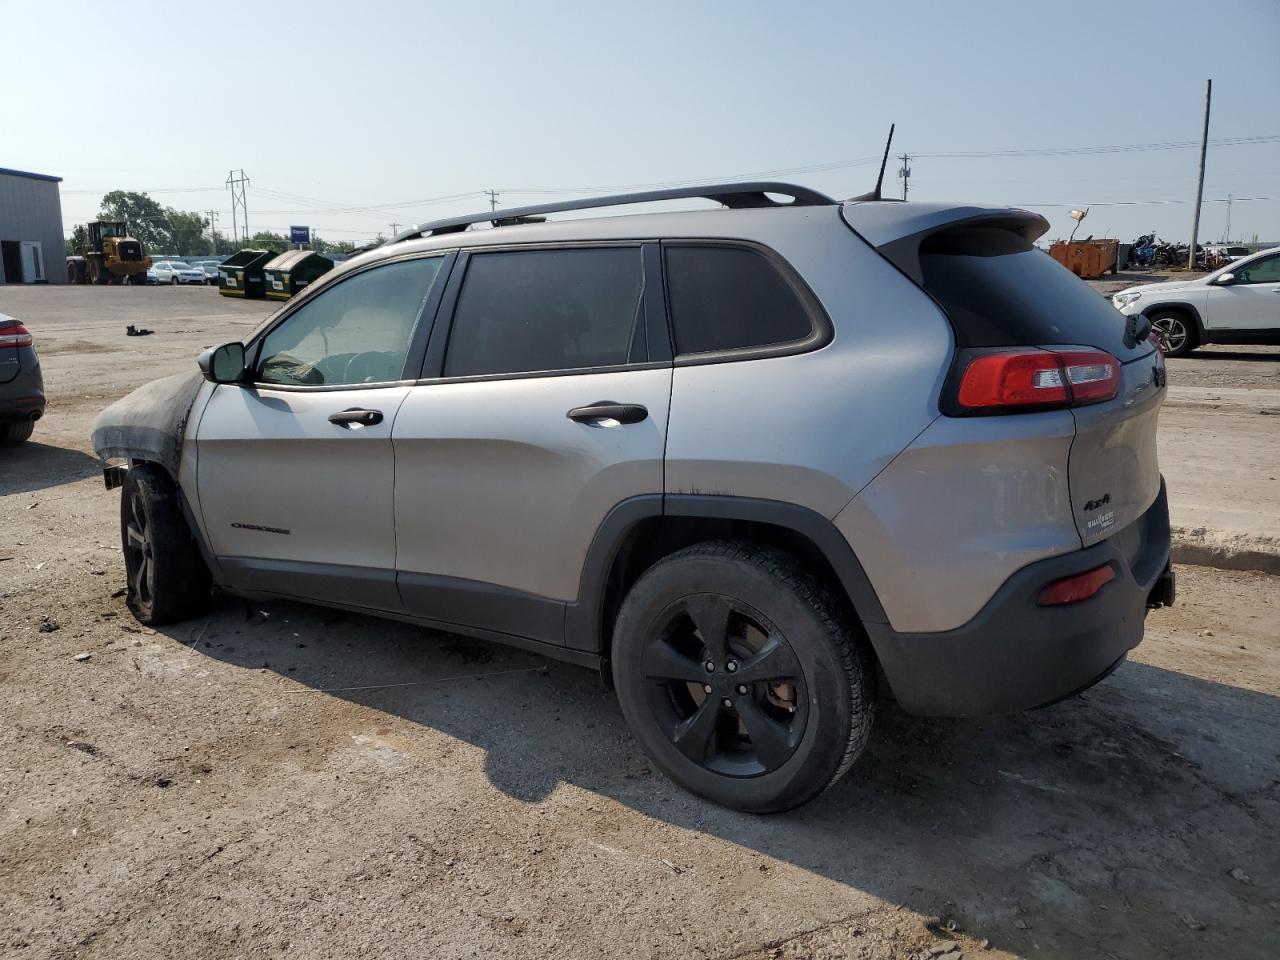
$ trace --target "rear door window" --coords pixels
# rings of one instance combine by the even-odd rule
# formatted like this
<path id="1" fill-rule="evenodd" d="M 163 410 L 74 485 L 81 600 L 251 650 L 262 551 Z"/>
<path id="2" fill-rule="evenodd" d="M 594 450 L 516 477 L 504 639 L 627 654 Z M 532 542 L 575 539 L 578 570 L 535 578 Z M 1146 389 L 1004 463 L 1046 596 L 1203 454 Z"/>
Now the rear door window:
<path id="1" fill-rule="evenodd" d="M 925 290 L 941 304 L 952 322 L 958 347 L 984 347 L 1074 344 L 1101 348 L 1122 359 L 1150 351 L 1150 345 L 1124 346 L 1127 319 L 1116 310 L 1107 299 L 1016 232 L 1001 227 L 956 227 L 925 238 L 918 252 Z"/>
<path id="2" fill-rule="evenodd" d="M 765 255 L 747 247 L 672 244 L 664 247 L 667 294 L 677 353 L 684 355 L 766 347 L 801 341 L 814 334 L 813 320 L 793 287 Z"/>
<path id="3" fill-rule="evenodd" d="M 643 264 L 640 246 L 477 253 L 471 257 L 459 295 L 446 352 L 443 373 L 447 377 L 527 373 L 617 366 L 648 361 L 643 322 Z"/>

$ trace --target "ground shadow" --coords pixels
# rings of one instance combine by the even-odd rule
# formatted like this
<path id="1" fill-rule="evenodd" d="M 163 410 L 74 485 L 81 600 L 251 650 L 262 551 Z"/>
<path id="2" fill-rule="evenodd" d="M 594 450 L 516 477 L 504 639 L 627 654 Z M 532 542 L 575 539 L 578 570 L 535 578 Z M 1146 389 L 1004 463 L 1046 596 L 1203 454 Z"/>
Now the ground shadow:
<path id="1" fill-rule="evenodd" d="M 1263 350 L 1249 351 L 1244 349 L 1236 348 L 1229 350 L 1207 350 L 1202 348 L 1190 352 L 1180 359 L 1205 361 L 1222 360 L 1257 361 L 1280 362 L 1280 352 L 1267 352 Z"/>
<path id="2" fill-rule="evenodd" d="M 72 482 L 92 476 L 100 470 L 100 464 L 95 458 L 78 450 L 53 446 L 32 440 L 13 446 L 0 446 L 0 496 L 32 492 Z"/>
<path id="3" fill-rule="evenodd" d="M 251 604 L 227 599 L 209 619 L 166 630 L 175 640 L 242 668 L 270 669 L 322 695 L 342 698 L 448 734 L 482 748 L 493 786 L 520 800 L 541 801 L 562 781 L 599 793 L 666 823 L 720 837 L 995 940 L 1006 949 L 1052 957 L 1261 956 L 1276 939 L 1276 885 L 1280 856 L 1273 829 L 1280 820 L 1280 699 L 1131 662 L 1081 697 L 1043 710 L 1005 718 L 942 721 L 913 718 L 886 704 L 868 753 L 834 789 L 803 809 L 771 818 L 739 814 L 690 797 L 656 772 L 631 738 L 614 699 L 593 673 L 505 647 L 297 604 Z M 1242 864 L 1256 878 L 1250 886 L 1230 878 L 1229 870 Z M 679 864 L 679 850 L 657 855 Z"/>

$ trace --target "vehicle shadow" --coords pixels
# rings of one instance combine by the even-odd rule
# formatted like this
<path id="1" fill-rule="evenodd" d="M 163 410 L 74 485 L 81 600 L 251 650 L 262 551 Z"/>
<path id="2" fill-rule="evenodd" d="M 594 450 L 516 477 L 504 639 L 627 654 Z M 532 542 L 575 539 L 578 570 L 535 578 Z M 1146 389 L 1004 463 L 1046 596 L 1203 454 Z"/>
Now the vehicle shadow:
<path id="1" fill-rule="evenodd" d="M 1280 362 L 1280 351 L 1265 351 L 1261 349 L 1250 351 L 1238 349 L 1223 350 L 1200 348 L 1189 353 L 1180 359 L 1196 361 L 1234 360 L 1245 361 L 1263 361 Z"/>
<path id="2" fill-rule="evenodd" d="M 79 450 L 58 447 L 31 440 L 17 445 L 0 447 L 0 496 L 31 492 L 61 485 L 92 476 L 100 470 L 100 465 L 96 458 Z"/>
<path id="3" fill-rule="evenodd" d="M 248 669 L 269 669 L 320 696 L 338 697 L 446 734 L 484 750 L 486 775 L 496 788 L 525 802 L 543 801 L 561 782 L 598 793 L 662 822 L 729 841 L 994 940 L 1007 949 L 1044 956 L 1262 955 L 1275 942 L 1280 852 L 1273 830 L 1280 821 L 1280 698 L 1131 662 L 1078 698 L 1042 710 L 990 719 L 926 720 L 884 706 L 868 752 L 845 778 L 819 800 L 788 814 L 764 818 L 729 811 L 686 794 L 655 770 L 633 741 L 613 697 L 593 673 L 502 646 L 299 604 L 255 604 L 222 600 L 211 618 L 165 630 L 177 643 L 197 643 L 200 653 Z M 1238 865 L 1255 879 L 1246 885 L 1227 875 Z M 677 850 L 654 853 L 680 864 Z"/>

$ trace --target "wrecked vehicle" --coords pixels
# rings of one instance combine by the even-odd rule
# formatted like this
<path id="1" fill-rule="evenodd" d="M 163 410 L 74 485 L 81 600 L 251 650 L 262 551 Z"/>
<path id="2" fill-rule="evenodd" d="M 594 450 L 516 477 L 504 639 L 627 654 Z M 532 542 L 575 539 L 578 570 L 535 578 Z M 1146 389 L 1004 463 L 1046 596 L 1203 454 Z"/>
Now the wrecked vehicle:
<path id="1" fill-rule="evenodd" d="M 1166 390 L 1164 360 L 1151 338 L 1033 246 L 1048 224 L 1027 210 L 859 199 L 841 203 L 801 186 L 761 183 L 680 189 L 479 214 L 420 226 L 320 277 L 246 339 L 205 352 L 196 372 L 155 382 L 102 412 L 93 430 L 110 486 L 122 485 L 121 522 L 130 609 L 147 624 L 194 616 L 208 608 L 211 584 L 244 597 L 298 599 L 496 640 L 600 670 L 614 686 L 631 729 L 654 762 L 683 787 L 730 807 L 765 813 L 804 804 L 841 778 L 867 745 L 881 684 L 911 713 L 958 716 L 1020 711 L 1073 695 L 1105 677 L 1142 638 L 1146 610 L 1174 601 L 1167 503 L 1156 455 L 1156 424 Z M 699 196 L 720 209 L 544 222 L 548 214 Z"/>

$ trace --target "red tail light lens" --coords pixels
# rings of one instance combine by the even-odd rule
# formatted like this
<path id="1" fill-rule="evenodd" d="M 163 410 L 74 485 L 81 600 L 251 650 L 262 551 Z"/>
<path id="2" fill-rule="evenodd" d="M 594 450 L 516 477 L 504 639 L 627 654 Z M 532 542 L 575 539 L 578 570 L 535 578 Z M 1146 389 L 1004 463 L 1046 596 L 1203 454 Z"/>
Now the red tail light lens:
<path id="1" fill-rule="evenodd" d="M 1118 390 L 1120 365 L 1117 359 L 1104 351 L 1044 350 L 1002 351 L 980 354 L 970 360 L 960 380 L 957 398 L 960 407 L 966 411 L 987 412 L 1080 405 L 1105 401 L 1115 396 Z"/>
<path id="2" fill-rule="evenodd" d="M 0 326 L 0 348 L 7 347 L 28 347 L 33 345 L 33 339 L 29 331 L 20 323 L 11 323 L 7 325 Z"/>
<path id="3" fill-rule="evenodd" d="M 1071 604 L 1083 601 L 1092 597 L 1116 576 L 1114 569 L 1108 564 L 1082 573 L 1051 582 L 1041 590 L 1037 602 L 1038 606 L 1055 606 Z"/>

